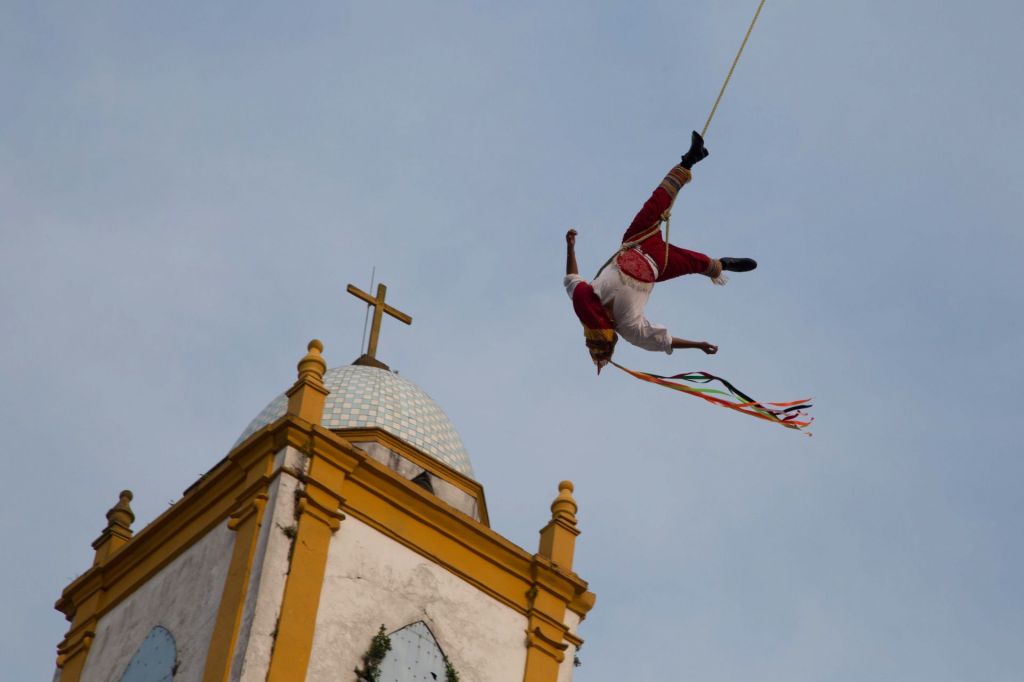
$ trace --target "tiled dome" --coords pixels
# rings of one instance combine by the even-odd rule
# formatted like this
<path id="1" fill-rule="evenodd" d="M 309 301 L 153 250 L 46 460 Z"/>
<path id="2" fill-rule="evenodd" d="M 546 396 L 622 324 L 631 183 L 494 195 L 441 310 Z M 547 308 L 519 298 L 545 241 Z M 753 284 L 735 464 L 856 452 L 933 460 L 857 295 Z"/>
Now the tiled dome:
<path id="1" fill-rule="evenodd" d="M 322 426 L 332 429 L 361 428 L 379 428 L 403 440 L 459 472 L 471 477 L 473 473 L 468 455 L 456 430 L 444 412 L 422 389 L 391 371 L 363 365 L 348 365 L 327 370 L 323 380 L 330 393 L 326 398 L 322 419 Z M 239 444 L 259 429 L 284 415 L 288 396 L 281 394 L 259 413 L 243 432 L 235 445 Z"/>

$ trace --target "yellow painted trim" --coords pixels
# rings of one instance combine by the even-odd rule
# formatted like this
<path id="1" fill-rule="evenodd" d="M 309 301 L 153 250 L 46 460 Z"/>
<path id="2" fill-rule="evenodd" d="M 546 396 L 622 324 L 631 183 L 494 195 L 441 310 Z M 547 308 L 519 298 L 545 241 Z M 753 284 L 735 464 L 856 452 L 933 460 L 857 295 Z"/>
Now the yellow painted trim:
<path id="1" fill-rule="evenodd" d="M 339 509 L 342 503 L 340 492 L 345 481 L 346 467 L 338 466 L 339 459 L 324 456 L 324 448 L 317 448 L 314 440 L 306 453 L 309 457 L 305 488 L 300 494 L 296 511 L 297 529 L 279 615 L 276 638 L 270 660 L 267 682 L 288 682 L 305 679 L 312 648 L 320 597 L 325 576 L 330 540 L 344 518 Z"/>
<path id="2" fill-rule="evenodd" d="M 203 680 L 207 682 L 224 682 L 229 679 L 233 654 L 239 631 L 256 547 L 258 543 L 268 496 L 267 492 L 259 491 L 241 503 L 228 522 L 228 527 L 235 532 L 235 540 L 231 558 L 206 659 Z"/>
<path id="3" fill-rule="evenodd" d="M 322 384 L 314 380 L 306 378 L 298 380 L 294 386 L 288 390 L 286 394 L 289 400 L 287 406 L 288 413 L 313 423 L 319 423 L 321 418 L 326 398 L 329 392 Z"/>
<path id="4" fill-rule="evenodd" d="M 551 570 L 557 567 L 546 557 L 539 554 L 534 557 L 532 568 L 534 583 L 530 591 L 531 605 L 528 613 L 527 640 L 527 658 L 524 673 L 524 682 L 556 682 L 559 668 L 564 660 L 569 644 L 580 645 L 583 640 L 571 635 L 564 621 L 568 603 L 557 582 L 552 580 Z"/>
<path id="5" fill-rule="evenodd" d="M 571 570 L 573 562 L 575 543 L 575 538 L 581 533 L 575 526 L 561 519 L 556 518 L 551 520 L 541 532 L 539 550 L 540 554 L 550 559 L 557 565 L 567 570 Z"/>
<path id="6" fill-rule="evenodd" d="M 56 667 L 61 670 L 60 682 L 75 682 L 79 679 L 95 634 L 97 619 L 90 614 L 96 607 L 92 606 L 80 610 L 80 614 L 89 610 L 89 614 L 75 619 L 62 641 L 58 644 L 57 649 Z"/>
<path id="7" fill-rule="evenodd" d="M 524 682 L 557 682 L 559 668 L 565 657 L 564 651 L 569 647 L 559 639 L 548 636 L 542 627 L 531 619 L 527 630 L 527 659 L 524 672 Z"/>

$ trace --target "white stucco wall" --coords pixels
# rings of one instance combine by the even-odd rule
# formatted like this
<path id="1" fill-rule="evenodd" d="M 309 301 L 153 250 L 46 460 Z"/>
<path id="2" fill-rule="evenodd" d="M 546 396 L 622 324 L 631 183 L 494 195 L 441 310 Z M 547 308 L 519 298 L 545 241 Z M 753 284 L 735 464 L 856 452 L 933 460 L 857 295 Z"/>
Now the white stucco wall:
<path id="1" fill-rule="evenodd" d="M 281 469 L 281 474 L 269 488 L 267 506 L 254 557 L 230 678 L 234 682 L 264 682 L 268 671 L 277 623 L 289 566 L 288 561 L 292 540 L 285 533 L 284 529 L 293 528 L 296 523 L 294 515 L 295 501 L 294 494 L 299 482 L 292 472 L 303 471 L 306 464 L 306 457 L 290 446 L 277 453 L 274 470 Z"/>
<path id="2" fill-rule="evenodd" d="M 119 680 L 135 652 L 153 627 L 160 625 L 170 631 L 175 639 L 179 666 L 174 678 L 176 682 L 188 682 L 201 680 L 226 574 L 230 562 L 235 534 L 224 524 L 211 531 L 174 560 L 99 620 L 95 639 L 90 649 L 81 680 L 85 682 L 110 682 Z"/>
<path id="3" fill-rule="evenodd" d="M 307 682 L 336 682 L 353 678 L 352 670 L 361 664 L 361 658 L 381 624 L 390 632 L 416 621 L 423 621 L 430 629 L 444 652 L 466 682 L 522 682 L 526 658 L 525 638 L 526 618 L 444 569 L 350 516 L 344 520 L 332 539 L 307 678 Z"/>
<path id="4" fill-rule="evenodd" d="M 558 682 L 569 682 L 572 678 L 574 670 L 574 657 L 577 653 L 577 648 L 570 644 L 565 652 L 565 658 L 559 667 Z M 572 634 L 576 635 L 580 623 L 580 619 L 578 615 L 567 609 L 563 622 Z"/>

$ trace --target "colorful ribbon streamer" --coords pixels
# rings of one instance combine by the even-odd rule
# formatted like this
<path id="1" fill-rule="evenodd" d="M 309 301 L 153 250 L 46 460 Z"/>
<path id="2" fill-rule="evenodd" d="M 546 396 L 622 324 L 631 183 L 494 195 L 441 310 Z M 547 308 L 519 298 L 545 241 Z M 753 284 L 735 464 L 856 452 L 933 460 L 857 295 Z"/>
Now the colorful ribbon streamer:
<path id="1" fill-rule="evenodd" d="M 711 403 L 724 407 L 795 430 L 803 430 L 811 424 L 813 418 L 808 416 L 806 410 L 813 406 L 808 399 L 786 402 L 764 402 L 756 401 L 738 389 L 727 380 L 704 372 L 689 372 L 668 377 L 632 370 L 613 361 L 610 363 L 629 374 L 642 380 L 696 396 Z M 725 387 L 725 391 L 708 387 L 689 386 L 679 382 L 688 382 L 694 384 L 709 384 L 716 381 Z M 804 432 L 810 437 L 810 432 Z"/>

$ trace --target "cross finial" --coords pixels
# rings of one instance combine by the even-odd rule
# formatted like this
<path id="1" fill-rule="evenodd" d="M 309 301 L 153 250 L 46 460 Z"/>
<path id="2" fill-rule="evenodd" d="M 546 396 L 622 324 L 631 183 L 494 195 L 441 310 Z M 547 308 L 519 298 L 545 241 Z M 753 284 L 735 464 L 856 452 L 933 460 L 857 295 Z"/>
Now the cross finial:
<path id="1" fill-rule="evenodd" d="M 384 369 L 390 369 L 387 365 L 376 358 L 376 354 L 380 328 L 384 312 L 410 326 L 412 322 L 412 317 L 385 303 L 387 287 L 382 283 L 377 286 L 377 294 L 375 298 L 351 284 L 347 284 L 347 292 L 363 300 L 374 309 L 368 346 L 365 354 L 359 357 L 353 364 L 374 366 Z"/>

